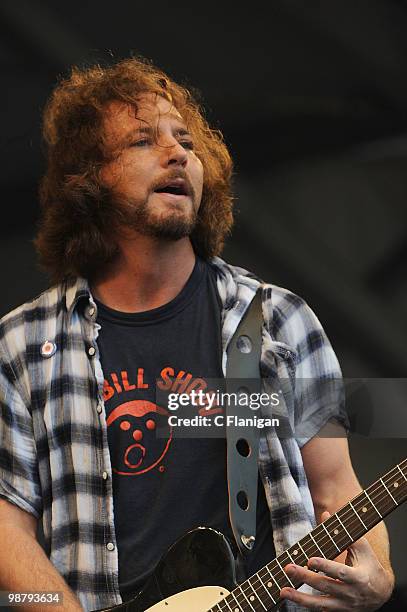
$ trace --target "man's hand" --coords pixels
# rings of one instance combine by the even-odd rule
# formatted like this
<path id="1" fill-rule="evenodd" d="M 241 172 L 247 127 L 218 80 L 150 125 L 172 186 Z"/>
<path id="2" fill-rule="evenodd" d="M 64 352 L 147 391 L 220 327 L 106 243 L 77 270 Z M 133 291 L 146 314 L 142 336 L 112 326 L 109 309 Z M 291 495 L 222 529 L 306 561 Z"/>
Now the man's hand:
<path id="1" fill-rule="evenodd" d="M 314 610 L 359 611 L 375 611 L 390 597 L 394 584 L 394 578 L 389 558 L 389 545 L 387 533 L 384 523 L 380 522 L 361 539 L 348 548 L 346 559 L 344 553 L 340 555 L 337 562 L 315 557 L 309 560 L 308 567 L 325 573 L 326 576 L 312 572 L 308 569 L 299 567 L 295 569 L 292 564 L 287 565 L 287 572 L 294 584 L 305 583 L 320 591 L 321 595 L 312 596 L 298 592 L 293 589 L 282 589 L 281 596 Z M 321 523 L 359 493 L 362 489 L 356 477 L 350 460 L 348 444 L 344 429 L 337 423 L 329 421 L 319 433 L 302 447 L 301 452 L 314 506 L 317 523 Z"/>
<path id="2" fill-rule="evenodd" d="M 314 610 L 324 611 L 329 610 L 344 612 L 353 611 L 357 612 L 378 610 L 390 597 L 394 584 L 393 576 L 383 568 L 366 538 L 362 538 L 349 547 L 345 564 L 317 557 L 311 558 L 308 563 L 309 569 L 291 564 L 286 566 L 285 571 L 294 583 L 305 583 L 321 592 L 321 596 L 305 594 L 290 588 L 283 588 L 280 596 Z M 315 570 L 326 573 L 325 576 L 309 570 Z"/>

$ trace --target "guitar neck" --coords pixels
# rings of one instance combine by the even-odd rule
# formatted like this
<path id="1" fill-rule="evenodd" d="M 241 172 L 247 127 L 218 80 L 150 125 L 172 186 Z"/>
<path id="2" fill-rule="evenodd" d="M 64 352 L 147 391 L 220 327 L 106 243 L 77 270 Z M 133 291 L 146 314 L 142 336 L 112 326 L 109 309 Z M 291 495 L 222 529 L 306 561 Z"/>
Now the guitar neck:
<path id="1" fill-rule="evenodd" d="M 407 499 L 407 459 L 405 459 L 340 509 L 303 538 L 236 588 L 231 593 L 208 612 L 234 611 L 239 612 L 253 612 L 268 610 L 281 601 L 279 593 L 282 588 L 288 586 L 296 588 L 301 585 L 292 582 L 283 569 L 289 563 L 305 566 L 311 557 L 323 557 L 327 559 L 334 559 Z"/>

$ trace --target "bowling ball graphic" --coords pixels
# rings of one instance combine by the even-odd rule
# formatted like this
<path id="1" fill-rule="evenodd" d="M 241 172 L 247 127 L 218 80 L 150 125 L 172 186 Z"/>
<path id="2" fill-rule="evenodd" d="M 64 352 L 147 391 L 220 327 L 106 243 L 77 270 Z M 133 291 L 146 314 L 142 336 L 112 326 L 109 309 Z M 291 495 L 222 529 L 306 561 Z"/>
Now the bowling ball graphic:
<path id="1" fill-rule="evenodd" d="M 162 461 L 168 450 L 172 439 L 172 428 L 168 423 L 169 411 L 147 400 L 134 400 L 121 404 L 112 411 L 107 420 L 109 435 L 114 435 L 116 444 L 120 444 L 120 452 L 116 456 L 116 465 L 112 465 L 112 469 L 115 473 L 126 476 L 134 476 L 146 473 L 156 467 Z M 156 428 L 160 428 L 160 437 L 156 436 Z M 163 431 L 165 435 L 161 436 Z"/>

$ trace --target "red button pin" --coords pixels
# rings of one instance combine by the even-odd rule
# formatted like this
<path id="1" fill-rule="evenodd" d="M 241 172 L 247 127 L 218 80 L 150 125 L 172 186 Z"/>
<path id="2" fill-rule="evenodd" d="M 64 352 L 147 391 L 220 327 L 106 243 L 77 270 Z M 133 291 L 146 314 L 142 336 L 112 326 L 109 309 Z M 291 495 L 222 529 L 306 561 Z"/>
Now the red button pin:
<path id="1" fill-rule="evenodd" d="M 46 358 L 48 358 L 54 355 L 57 349 L 57 348 L 56 344 L 48 340 L 46 341 L 45 341 L 41 347 L 41 355 Z"/>

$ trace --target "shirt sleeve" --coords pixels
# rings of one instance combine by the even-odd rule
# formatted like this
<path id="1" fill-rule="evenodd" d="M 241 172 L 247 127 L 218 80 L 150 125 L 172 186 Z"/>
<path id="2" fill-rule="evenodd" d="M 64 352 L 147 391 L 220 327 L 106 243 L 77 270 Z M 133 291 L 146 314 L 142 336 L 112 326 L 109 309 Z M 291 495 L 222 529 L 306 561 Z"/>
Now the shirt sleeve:
<path id="1" fill-rule="evenodd" d="M 15 505 L 38 518 L 42 515 L 42 500 L 35 440 L 33 430 L 32 417 L 28 408 L 17 388 L 16 379 L 13 373 L 12 365 L 5 362 L 0 353 L 0 496 Z"/>
<path id="2" fill-rule="evenodd" d="M 341 370 L 338 360 L 329 340 L 321 324 L 315 314 L 307 304 L 303 303 L 301 314 L 303 321 L 303 337 L 297 345 L 295 397 L 295 433 L 297 442 L 300 447 L 317 435 L 327 422 L 333 419 L 341 424 L 346 431 L 350 428 L 345 408 L 345 399 L 344 388 Z"/>
<path id="3" fill-rule="evenodd" d="M 345 399 L 344 388 L 341 370 L 338 360 L 329 340 L 320 322 L 314 312 L 303 299 L 287 291 L 282 300 L 280 299 L 274 319 L 274 330 L 279 340 L 283 341 L 285 345 L 292 348 L 293 363 L 290 371 L 295 373 L 293 393 L 293 410 L 294 436 L 300 448 L 318 433 L 329 420 L 333 419 L 341 424 L 346 432 L 349 428 L 349 423 L 345 407 Z"/>

